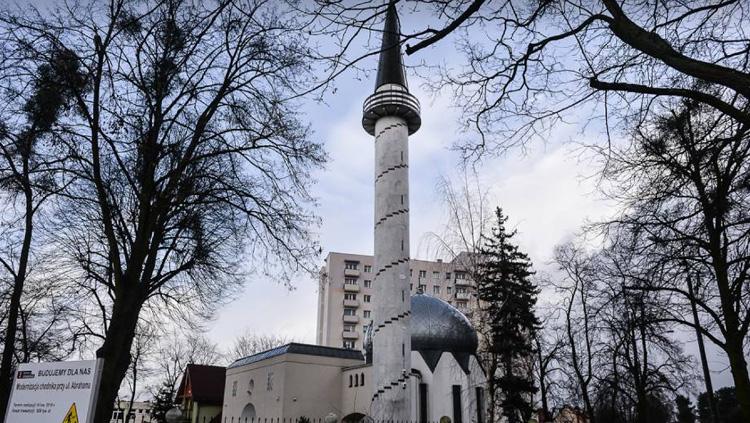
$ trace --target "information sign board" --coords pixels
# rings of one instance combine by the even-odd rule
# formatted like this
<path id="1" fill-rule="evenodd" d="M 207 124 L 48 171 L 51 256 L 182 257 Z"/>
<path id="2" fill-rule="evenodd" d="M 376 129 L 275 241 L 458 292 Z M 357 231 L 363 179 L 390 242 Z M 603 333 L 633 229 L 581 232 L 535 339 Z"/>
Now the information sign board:
<path id="1" fill-rule="evenodd" d="M 5 423 L 89 423 L 93 418 L 93 412 L 98 389 L 101 360 L 91 360 L 88 361 L 54 362 L 48 363 L 28 363 L 20 364 L 16 372 L 6 415 Z"/>

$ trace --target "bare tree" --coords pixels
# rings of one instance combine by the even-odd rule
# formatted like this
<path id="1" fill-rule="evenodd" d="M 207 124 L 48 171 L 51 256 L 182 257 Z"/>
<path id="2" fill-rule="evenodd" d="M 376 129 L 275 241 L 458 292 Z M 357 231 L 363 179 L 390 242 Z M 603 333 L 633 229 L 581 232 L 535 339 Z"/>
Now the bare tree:
<path id="1" fill-rule="evenodd" d="M 228 353 L 229 360 L 235 360 L 268 350 L 293 342 L 293 339 L 285 336 L 277 335 L 270 335 L 256 334 L 246 331 L 242 335 L 238 336 L 234 341 Z"/>
<path id="2" fill-rule="evenodd" d="M 599 351 L 612 359 L 604 366 L 605 372 L 598 381 L 599 388 L 621 397 L 620 403 L 632 417 L 632 422 L 668 421 L 670 408 L 663 405 L 671 402 L 678 392 L 691 390 L 692 386 L 694 361 L 683 353 L 681 343 L 671 336 L 675 323 L 661 319 L 672 310 L 671 294 L 664 292 L 633 291 L 626 288 L 632 285 L 632 278 L 653 280 L 671 276 L 654 267 L 643 265 L 642 258 L 634 243 L 620 242 L 611 246 L 602 252 L 597 298 L 598 330 L 602 331 L 607 340 Z"/>
<path id="3" fill-rule="evenodd" d="M 226 358 L 215 343 L 204 336 L 192 334 L 185 335 L 176 330 L 162 335 L 148 358 L 154 374 L 159 376 L 157 381 L 148 389 L 154 396 L 165 386 L 170 387 L 172 392 L 176 392 L 178 384 L 188 364 L 221 365 L 226 362 Z"/>
<path id="4" fill-rule="evenodd" d="M 488 235 L 492 228 L 494 215 L 490 200 L 489 190 L 482 183 L 476 169 L 463 165 L 455 175 L 441 175 L 436 186 L 436 192 L 441 201 L 445 215 L 445 223 L 441 231 L 428 233 L 425 238 L 429 246 L 436 256 L 448 258 L 468 274 L 475 291 L 480 273 L 479 267 L 484 260 L 481 253 L 483 245 L 483 235 Z M 502 372 L 501 363 L 497 354 L 493 353 L 489 340 L 492 340 L 492 329 L 483 307 L 479 307 L 479 299 L 474 295 L 476 303 L 472 305 L 471 320 L 480 337 L 480 344 L 478 348 L 478 355 L 488 376 L 488 393 L 487 398 L 490 422 L 500 413 L 500 397 L 497 391 L 495 382 Z"/>
<path id="5" fill-rule="evenodd" d="M 674 312 L 662 316 L 665 321 L 674 322 L 701 332 L 702 336 L 723 350 L 728 358 L 739 402 L 746 418 L 750 418 L 750 380 L 748 376 L 746 355 L 750 320 L 750 303 L 746 293 L 750 263 L 750 244 L 748 214 L 750 203 L 748 195 L 750 140 L 746 126 L 738 123 L 732 118 L 698 102 L 677 102 L 671 112 L 641 125 L 635 133 L 636 140 L 631 147 L 606 151 L 605 176 L 613 188 L 608 192 L 623 203 L 623 213 L 607 226 L 612 239 L 637 239 L 637 247 L 644 260 L 644 266 L 659 268 L 671 277 L 655 278 L 640 278 L 633 273 L 631 289 L 671 294 Z M 690 311 L 693 304 L 697 307 L 698 320 Z"/>
<path id="6" fill-rule="evenodd" d="M 435 251 L 436 255 L 445 256 L 452 260 L 457 260 L 469 273 L 473 272 L 477 265 L 481 261 L 479 253 L 482 245 L 482 235 L 490 232 L 492 224 L 493 212 L 490 200 L 488 188 L 482 184 L 476 169 L 466 166 L 462 166 L 456 175 L 441 175 L 436 186 L 436 193 L 442 202 L 445 215 L 445 223 L 441 231 L 428 233 L 425 238 Z"/>
<path id="7" fill-rule="evenodd" d="M 600 345 L 599 334 L 596 330 L 595 321 L 596 315 L 594 302 L 595 298 L 596 258 L 581 247 L 570 242 L 556 248 L 554 261 L 561 275 L 553 282 L 562 300 L 559 305 L 566 339 L 563 354 L 564 370 L 572 384 L 573 397 L 582 403 L 584 411 L 592 423 L 597 422 L 592 393 L 597 365 L 597 353 Z"/>
<path id="8" fill-rule="evenodd" d="M 534 366 L 534 370 L 539 389 L 539 395 L 544 422 L 552 421 L 553 397 L 556 397 L 555 392 L 559 388 L 558 379 L 561 370 L 560 361 L 565 345 L 562 335 L 550 322 L 551 319 L 544 319 L 540 331 L 535 338 L 536 362 Z"/>
<path id="9" fill-rule="evenodd" d="M 132 347 L 133 351 L 131 353 L 132 358 L 129 370 L 122 385 L 127 385 L 127 393 L 128 397 L 127 413 L 123 413 L 123 422 L 129 422 L 131 413 L 135 419 L 133 405 L 139 393 L 139 389 L 144 389 L 139 385 L 148 380 L 151 375 L 155 373 L 154 370 L 157 365 L 149 360 L 155 355 L 158 333 L 157 328 L 143 324 L 139 324 L 136 333 Z"/>
<path id="10" fill-rule="evenodd" d="M 500 153 L 546 136 L 556 124 L 571 120 L 580 121 L 579 113 L 603 123 L 608 140 L 612 130 L 662 111 L 658 98 L 690 99 L 729 116 L 741 125 L 750 125 L 748 106 L 750 99 L 750 43 L 746 30 L 749 10 L 746 1 L 736 0 L 711 2 L 671 0 L 656 2 L 637 0 L 573 0 L 564 2 L 519 0 L 401 0 L 401 9 L 433 16 L 423 27 L 404 34 L 406 53 L 430 62 L 429 47 L 452 40 L 465 57 L 465 66 L 446 70 L 433 81 L 433 89 L 454 89 L 453 97 L 464 112 L 462 122 L 475 129 L 481 140 L 464 139 L 460 145 L 466 154 Z M 350 60 L 338 60 L 339 68 L 353 67 L 362 57 L 351 51 L 355 40 L 372 28 L 385 11 L 385 5 L 345 1 L 330 2 L 321 0 L 308 12 L 320 17 L 322 34 L 337 34 L 342 53 Z"/>
<path id="11" fill-rule="evenodd" d="M 33 10 L 1 14 L 6 45 L 23 45 L 40 52 L 52 46 L 64 46 L 85 74 L 85 89 L 74 88 L 75 107 L 63 115 L 57 139 L 70 156 L 65 172 L 76 179 L 63 192 L 67 213 L 58 215 L 58 247 L 70 257 L 69 268 L 79 270 L 72 280 L 80 293 L 79 327 L 100 343 L 96 355 L 104 359 L 95 421 L 104 421 L 111 416 L 113 402 L 131 361 L 132 344 L 139 321 L 146 317 L 191 319 L 206 317 L 241 282 L 239 264 L 249 264 L 259 271 L 282 272 L 281 279 L 298 270 L 311 270 L 318 248 L 307 230 L 318 221 L 310 214 L 309 172 L 326 161 L 320 145 L 310 140 L 308 129 L 300 122 L 295 103 L 290 100 L 309 81 L 308 48 L 301 25 L 281 6 L 260 0 L 194 2 L 186 0 L 153 1 L 113 0 L 106 2 L 72 3 L 42 14 Z M 31 66 L 39 56 L 30 53 L 23 64 Z"/>
<path id="12" fill-rule="evenodd" d="M 74 90 L 82 90 L 84 83 L 78 68 L 80 64 L 72 53 L 58 45 L 50 45 L 46 50 L 32 51 L 26 46 L 10 46 L 3 49 L 4 68 L 11 71 L 0 76 L 0 94 L 5 104 L 0 114 L 0 201 L 5 202 L 0 229 L 0 278 L 8 278 L 8 298 L 3 335 L 2 356 L 0 360 L 0 421 L 4 418 L 15 365 L 17 342 L 21 341 L 21 361 L 28 360 L 35 347 L 30 341 L 33 316 L 38 314 L 40 301 L 49 304 L 37 291 L 31 294 L 27 285 L 30 271 L 36 257 L 43 256 L 42 245 L 35 237 L 39 238 L 39 220 L 47 201 L 61 186 L 58 176 L 62 161 L 51 149 L 53 131 L 59 117 L 71 102 Z M 35 67 L 23 67 L 24 59 L 33 53 L 38 55 Z M 32 303 L 22 304 L 25 296 Z M 7 35 L 0 28 L 0 36 Z"/>
<path id="13" fill-rule="evenodd" d="M 689 391 L 692 387 L 694 362 L 682 352 L 681 342 L 672 335 L 675 323 L 663 318 L 673 312 L 673 301 L 669 292 L 632 291 L 629 287 L 643 280 L 657 280 L 673 277 L 661 268 L 648 265 L 650 257 L 642 255 L 637 243 L 639 238 L 633 237 L 628 244 L 623 240 L 589 252 L 580 244 L 569 243 L 558 248 L 555 261 L 562 273 L 554 281 L 561 296 L 560 319 L 567 335 L 567 342 L 561 346 L 561 368 L 573 382 L 573 397 L 582 402 L 589 417 L 598 421 L 637 422 L 668 421 L 671 413 L 669 405 L 678 392 Z"/>

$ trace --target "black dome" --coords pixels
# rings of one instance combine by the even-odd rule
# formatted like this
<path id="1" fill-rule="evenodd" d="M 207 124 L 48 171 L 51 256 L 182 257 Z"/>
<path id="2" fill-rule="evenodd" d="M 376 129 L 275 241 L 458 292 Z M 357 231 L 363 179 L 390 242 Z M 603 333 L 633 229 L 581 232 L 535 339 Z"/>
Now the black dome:
<path id="1" fill-rule="evenodd" d="M 476 332 L 467 318 L 458 310 L 446 302 L 436 297 L 420 294 L 411 297 L 411 316 L 410 320 L 411 340 L 411 347 L 413 351 L 434 351 L 475 354 L 478 346 L 478 338 Z"/>
<path id="2" fill-rule="evenodd" d="M 410 319 L 411 349 L 420 353 L 433 372 L 443 352 L 450 353 L 454 356 L 466 373 L 469 373 L 469 357 L 475 354 L 478 346 L 478 338 L 476 332 L 467 318 L 458 310 L 446 302 L 438 298 L 422 294 L 418 294 L 411 297 L 411 315 Z M 372 349 L 371 326 L 366 329 L 364 344 L 365 353 L 368 363 L 372 358 Z"/>

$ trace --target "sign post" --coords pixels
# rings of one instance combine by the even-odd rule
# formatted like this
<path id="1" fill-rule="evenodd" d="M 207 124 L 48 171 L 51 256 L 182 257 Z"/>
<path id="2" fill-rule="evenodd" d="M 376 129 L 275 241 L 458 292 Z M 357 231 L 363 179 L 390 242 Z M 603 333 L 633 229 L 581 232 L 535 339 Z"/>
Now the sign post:
<path id="1" fill-rule="evenodd" d="M 6 415 L 5 423 L 92 423 L 100 379 L 102 360 L 43 363 L 24 363 L 19 365 L 16 372 Z"/>

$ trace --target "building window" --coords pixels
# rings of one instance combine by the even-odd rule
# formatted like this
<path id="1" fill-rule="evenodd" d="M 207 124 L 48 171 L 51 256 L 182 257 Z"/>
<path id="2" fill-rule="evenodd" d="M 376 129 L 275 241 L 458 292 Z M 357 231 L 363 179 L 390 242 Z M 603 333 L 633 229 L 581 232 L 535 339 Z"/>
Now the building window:
<path id="1" fill-rule="evenodd" d="M 371 311 L 369 310 L 365 310 L 363 313 L 363 317 L 366 318 L 370 318 L 371 316 Z"/>
<path id="2" fill-rule="evenodd" d="M 446 274 L 444 275 L 446 275 L 445 279 L 448 280 L 452 279 L 451 278 L 451 272 L 446 272 Z"/>
<path id="3" fill-rule="evenodd" d="M 371 301 L 371 295 L 369 295 L 365 294 L 364 297 L 364 302 L 366 303 L 370 303 Z"/>
<path id="4" fill-rule="evenodd" d="M 358 375 L 355 374 L 354 377 L 354 386 L 357 387 L 359 386 L 359 380 Z"/>
<path id="5" fill-rule="evenodd" d="M 413 291 L 413 284 L 410 283 L 409 286 L 409 290 L 412 291 Z"/>
<path id="6" fill-rule="evenodd" d="M 236 397 L 237 389 L 237 381 L 234 381 L 232 387 L 232 396 L 235 397 Z"/>
<path id="7" fill-rule="evenodd" d="M 356 300 L 357 298 L 357 294 L 351 293 L 345 293 L 344 295 L 344 299 L 347 300 Z"/>
<path id="8" fill-rule="evenodd" d="M 353 270 L 357 270 L 359 262 L 350 261 L 346 261 L 345 264 L 345 269 Z"/>
<path id="9" fill-rule="evenodd" d="M 410 269 L 409 274 L 410 272 L 410 277 L 413 277 L 413 269 Z"/>
<path id="10" fill-rule="evenodd" d="M 355 278 L 345 278 L 345 284 L 350 285 L 357 285 L 357 279 Z"/>
<path id="11" fill-rule="evenodd" d="M 426 271 L 424 270 L 420 270 L 419 273 L 419 278 L 421 279 L 426 278 Z"/>
<path id="12" fill-rule="evenodd" d="M 344 325 L 344 331 L 347 332 L 355 332 L 356 325 L 355 327 L 355 325 L 347 324 L 348 325 Z"/>
<path id="13" fill-rule="evenodd" d="M 458 280 L 463 280 L 467 277 L 466 276 L 465 272 L 455 272 L 456 278 Z"/>
<path id="14" fill-rule="evenodd" d="M 356 316 L 356 310 L 357 309 L 345 307 L 347 308 L 344 308 L 344 315 L 347 316 Z"/>
<path id="15" fill-rule="evenodd" d="M 364 272 L 369 273 L 371 273 L 371 265 L 364 265 Z"/>
<path id="16" fill-rule="evenodd" d="M 434 280 L 438 280 L 439 279 L 439 275 L 441 273 L 437 271 L 433 271 L 432 274 Z"/>
<path id="17" fill-rule="evenodd" d="M 364 287 L 367 288 L 371 288 L 372 281 L 370 280 L 365 280 L 364 283 Z"/>
<path id="18" fill-rule="evenodd" d="M 458 423 L 463 423 L 462 420 L 461 392 L 461 385 L 453 385 L 452 388 L 453 415 L 453 422 Z"/>
<path id="19" fill-rule="evenodd" d="M 353 387 L 353 375 L 350 374 L 349 377 L 349 386 L 350 388 Z"/>
<path id="20" fill-rule="evenodd" d="M 428 398 L 428 386 L 424 383 L 419 383 L 419 423 L 428 423 L 428 406 L 427 402 Z"/>
<path id="21" fill-rule="evenodd" d="M 365 382 L 364 375 L 364 373 L 361 373 L 360 376 L 360 386 L 364 386 Z"/>
<path id="22" fill-rule="evenodd" d="M 419 286 L 418 284 L 417 292 L 422 293 L 424 293 L 426 290 L 426 285 L 422 284 L 420 284 Z"/>
<path id="23" fill-rule="evenodd" d="M 484 423 L 484 412 L 483 408 L 484 404 L 484 391 L 482 387 L 475 387 L 476 397 L 476 407 L 477 423 Z"/>
<path id="24" fill-rule="evenodd" d="M 452 292 L 452 287 L 448 286 L 447 288 L 446 286 L 446 291 L 449 296 Z"/>
<path id="25" fill-rule="evenodd" d="M 355 344 L 354 341 L 346 340 L 344 341 L 343 342 L 343 348 L 348 349 L 353 349 L 355 348 Z"/>
<path id="26" fill-rule="evenodd" d="M 440 286 L 436 285 L 434 286 L 433 287 L 433 294 L 439 295 L 440 293 Z"/>

